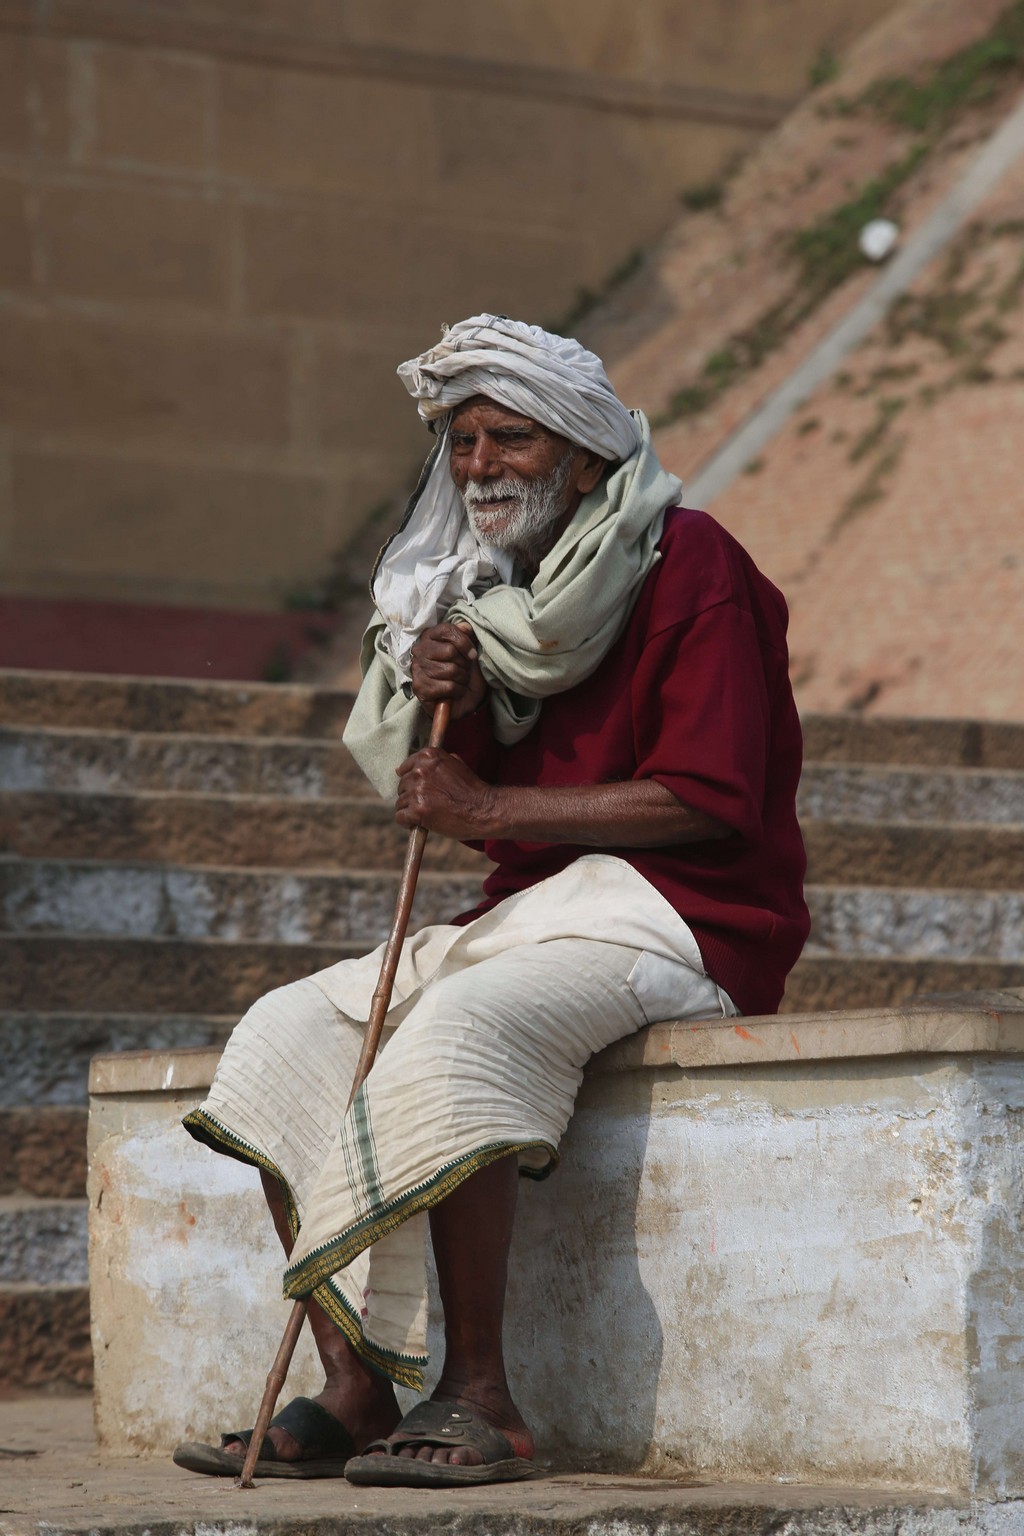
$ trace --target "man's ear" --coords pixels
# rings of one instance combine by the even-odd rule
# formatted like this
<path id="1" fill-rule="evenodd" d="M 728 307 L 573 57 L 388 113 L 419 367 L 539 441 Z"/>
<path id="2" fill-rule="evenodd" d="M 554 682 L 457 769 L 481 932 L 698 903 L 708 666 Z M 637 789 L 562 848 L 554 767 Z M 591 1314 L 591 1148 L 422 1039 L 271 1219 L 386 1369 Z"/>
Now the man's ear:
<path id="1" fill-rule="evenodd" d="M 586 495 L 596 487 L 608 465 L 608 461 L 591 450 L 581 449 L 579 465 L 574 478 L 575 487 L 582 495 Z"/>

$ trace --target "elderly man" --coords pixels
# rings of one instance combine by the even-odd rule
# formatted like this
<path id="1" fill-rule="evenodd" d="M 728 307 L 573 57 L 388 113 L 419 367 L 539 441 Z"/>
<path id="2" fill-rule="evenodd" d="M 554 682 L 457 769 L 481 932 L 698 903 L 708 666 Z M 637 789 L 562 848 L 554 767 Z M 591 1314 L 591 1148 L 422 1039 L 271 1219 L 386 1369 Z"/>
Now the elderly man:
<path id="1" fill-rule="evenodd" d="M 805 861 L 794 809 L 801 739 L 787 674 L 785 602 L 731 537 L 707 515 L 679 508 L 680 484 L 658 464 L 645 418 L 618 402 L 598 359 L 574 342 L 486 314 L 449 329 L 440 344 L 398 371 L 438 438 L 401 526 L 380 556 L 371 584 L 378 612 L 364 640 L 362 685 L 344 739 L 379 792 L 396 798 L 396 820 L 483 847 L 495 865 L 475 910 L 405 941 L 388 1023 L 396 1028 L 347 1115 L 343 1113 L 381 957 L 344 962 L 261 998 L 234 1032 L 206 1103 L 184 1122 L 197 1139 L 257 1166 L 286 1253 L 285 1294 L 306 1298 L 327 1381 L 317 1400 L 298 1399 L 274 1419 L 259 1468 L 266 1475 L 345 1475 L 358 1483 L 449 1484 L 530 1476 L 534 1441 L 510 1394 L 502 1354 L 502 1314 L 518 1179 L 549 1174 L 589 1055 L 655 1020 L 774 1011 L 809 928 L 801 887 Z M 445 1357 L 435 1391 L 402 1420 L 392 1383 L 421 1387 L 425 1353 L 425 1240 L 428 1221 L 444 1313 Z M 175 1459 L 199 1471 L 237 1473 L 248 1437 L 244 1432 L 225 1434 L 221 1447 L 181 1446 Z M 421 746 L 428 715 L 446 699 L 454 720 L 444 749 Z"/>

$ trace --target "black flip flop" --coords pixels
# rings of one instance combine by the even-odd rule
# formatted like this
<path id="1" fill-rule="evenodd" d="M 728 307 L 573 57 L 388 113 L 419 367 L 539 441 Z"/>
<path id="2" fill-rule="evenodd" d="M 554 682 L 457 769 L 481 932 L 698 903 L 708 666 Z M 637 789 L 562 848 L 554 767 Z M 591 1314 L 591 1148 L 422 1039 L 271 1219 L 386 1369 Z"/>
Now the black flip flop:
<path id="1" fill-rule="evenodd" d="M 351 1459 L 344 1470 L 347 1480 L 359 1486 L 451 1487 L 523 1480 L 539 1475 L 533 1462 L 518 1456 L 504 1434 L 463 1407 L 453 1403 L 427 1400 L 416 1405 L 402 1420 L 392 1437 L 371 1442 L 364 1453 Z M 397 1454 L 409 1445 L 453 1448 L 461 1446 L 474 1448 L 485 1458 L 482 1465 L 464 1466 L 422 1461 Z"/>
<path id="2" fill-rule="evenodd" d="M 298 1396 L 271 1420 L 271 1426 L 284 1429 L 302 1444 L 306 1454 L 299 1462 L 279 1459 L 271 1440 L 265 1439 L 254 1474 L 263 1477 L 303 1479 L 342 1477 L 356 1446 L 346 1428 L 320 1405 L 308 1398 Z M 237 1439 L 248 1447 L 253 1429 L 222 1434 L 220 1447 L 193 1442 L 182 1443 L 173 1452 L 173 1462 L 187 1470 L 208 1475 L 237 1477 L 243 1469 L 244 1456 L 224 1450 L 224 1446 Z"/>

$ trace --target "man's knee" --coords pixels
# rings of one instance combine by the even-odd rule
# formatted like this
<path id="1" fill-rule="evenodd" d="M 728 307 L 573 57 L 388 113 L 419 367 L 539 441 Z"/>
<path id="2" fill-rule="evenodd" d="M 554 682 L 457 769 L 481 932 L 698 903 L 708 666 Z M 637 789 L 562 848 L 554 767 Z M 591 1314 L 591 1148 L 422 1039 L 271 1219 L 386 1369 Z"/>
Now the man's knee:
<path id="1" fill-rule="evenodd" d="M 269 990 L 252 1003 L 240 1020 L 235 1032 L 253 1032 L 263 1035 L 270 1035 L 298 1024 L 307 1029 L 319 1022 L 326 1026 L 334 1022 L 338 1013 L 317 986 L 305 977 Z"/>

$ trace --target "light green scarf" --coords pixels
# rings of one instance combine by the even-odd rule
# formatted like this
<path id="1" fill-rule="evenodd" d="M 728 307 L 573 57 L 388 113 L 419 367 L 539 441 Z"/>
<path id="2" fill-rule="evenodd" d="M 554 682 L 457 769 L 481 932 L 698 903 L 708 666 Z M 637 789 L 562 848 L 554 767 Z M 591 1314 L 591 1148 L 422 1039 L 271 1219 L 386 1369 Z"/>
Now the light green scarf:
<path id="1" fill-rule="evenodd" d="M 592 673 L 624 629 L 641 586 L 656 560 L 665 509 L 678 503 L 682 484 L 662 468 L 652 447 L 649 424 L 641 411 L 632 413 L 641 437 L 640 446 L 587 496 L 528 586 L 495 585 L 470 602 L 458 602 L 445 616 L 446 621 L 466 620 L 476 635 L 481 670 L 490 688 L 489 700 L 495 737 L 506 745 L 525 737 L 539 716 L 541 699 L 573 687 Z M 396 768 L 424 739 L 430 724 L 416 699 L 405 694 L 393 659 L 383 642 L 386 626 L 378 615 L 364 633 L 360 661 L 363 680 L 342 739 L 381 796 L 392 801 L 397 793 Z"/>

